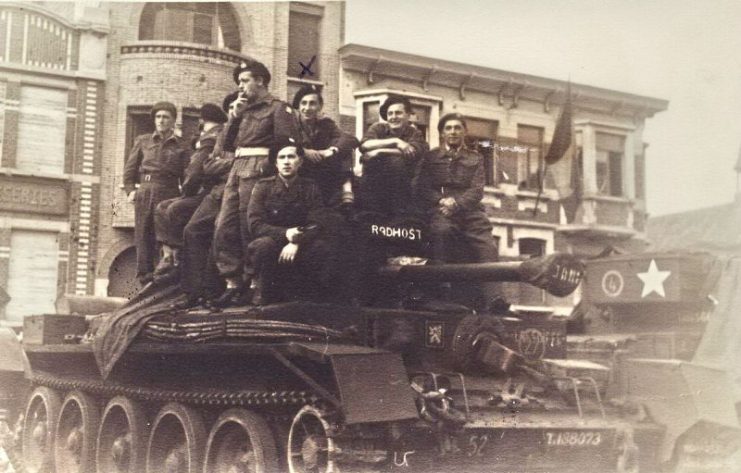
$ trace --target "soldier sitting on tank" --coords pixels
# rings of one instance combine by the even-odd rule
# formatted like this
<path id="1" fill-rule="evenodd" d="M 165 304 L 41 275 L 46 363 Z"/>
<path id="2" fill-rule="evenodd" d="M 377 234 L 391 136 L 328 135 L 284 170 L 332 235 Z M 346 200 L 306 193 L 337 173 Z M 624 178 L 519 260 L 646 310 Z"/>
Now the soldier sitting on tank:
<path id="1" fill-rule="evenodd" d="M 258 276 L 256 289 L 253 298 L 253 303 L 266 303 L 289 299 L 321 300 L 328 295 L 335 282 L 335 257 L 328 239 L 322 237 L 320 228 L 312 224 L 312 217 L 323 212 L 320 189 L 315 182 L 298 174 L 305 159 L 304 150 L 292 140 L 287 140 L 270 150 L 277 167 L 277 175 L 262 179 L 255 186 L 248 208 L 248 220 L 250 233 L 253 238 L 247 248 L 247 254 Z"/>
<path id="2" fill-rule="evenodd" d="M 305 154 L 304 162 L 301 166 L 300 175 L 314 180 L 319 187 L 324 205 L 328 207 L 336 207 L 341 204 L 351 204 L 354 200 L 352 185 L 353 151 L 358 145 L 357 139 L 342 132 L 332 119 L 322 114 L 323 102 L 322 94 L 315 85 L 302 87 L 293 97 L 293 108 L 298 112 L 300 140 Z"/>
<path id="3" fill-rule="evenodd" d="M 182 196 L 163 201 L 158 204 L 155 211 L 154 222 L 156 238 L 162 245 L 161 258 L 158 266 L 155 271 L 155 275 L 166 273 L 180 265 L 180 251 L 183 246 L 183 230 L 200 203 L 215 185 L 214 179 L 204 175 L 204 162 L 208 159 L 212 152 L 218 136 L 223 129 L 223 124 L 227 121 L 227 116 L 216 104 L 206 103 L 200 109 L 201 132 L 194 146 L 195 150 L 191 156 L 190 162 L 185 171 L 185 177 L 181 188 Z"/>
<path id="4" fill-rule="evenodd" d="M 422 133 L 408 121 L 412 110 L 411 104 L 406 97 L 390 95 L 380 107 L 380 115 L 383 120 L 370 126 L 361 141 L 360 149 L 363 154 L 361 158 L 363 170 L 359 193 L 359 205 L 362 210 L 377 212 L 387 216 L 396 216 L 411 211 L 412 193 L 411 184 L 418 161 L 427 150 L 428 146 Z"/>

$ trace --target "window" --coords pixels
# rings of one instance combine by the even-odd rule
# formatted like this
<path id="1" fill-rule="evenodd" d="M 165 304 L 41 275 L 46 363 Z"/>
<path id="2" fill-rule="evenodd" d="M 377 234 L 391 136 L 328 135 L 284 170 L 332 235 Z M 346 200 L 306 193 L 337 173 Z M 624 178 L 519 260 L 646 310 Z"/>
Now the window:
<path id="1" fill-rule="evenodd" d="M 145 106 L 129 106 L 127 112 L 126 136 L 125 155 L 125 159 L 128 159 L 129 154 L 134 141 L 137 136 L 148 133 L 153 133 L 155 129 L 153 121 L 150 114 L 151 107 Z"/>
<path id="2" fill-rule="evenodd" d="M 518 148 L 518 168 L 518 187 L 522 189 L 530 189 L 535 190 L 540 188 L 539 184 L 541 172 L 543 149 L 544 129 L 541 127 L 537 127 L 526 125 L 518 125 Z"/>
<path id="3" fill-rule="evenodd" d="M 624 152 L 624 142 L 625 140 L 623 136 L 600 133 L 596 133 L 596 174 L 597 190 L 599 194 L 613 196 L 623 196 L 622 171 L 622 167 Z"/>
<path id="4" fill-rule="evenodd" d="M 239 51 L 241 47 L 239 29 L 231 6 L 227 3 L 192 3 L 147 3 L 142 12 L 139 28 L 139 40 L 161 40 L 190 42 Z"/>
<path id="5" fill-rule="evenodd" d="M 58 234 L 53 232 L 12 230 L 11 234 L 10 255 L 7 291 L 11 298 L 5 310 L 5 319 L 12 321 L 22 321 L 24 316 L 55 312 L 55 303 L 57 296 L 58 256 Z"/>
<path id="6" fill-rule="evenodd" d="M 644 145 L 644 149 L 642 154 L 636 154 L 634 158 L 635 160 L 635 197 L 638 199 L 645 199 L 645 149 L 646 145 Z"/>
<path id="7" fill-rule="evenodd" d="M 467 136 L 466 145 L 470 148 L 477 150 L 484 158 L 486 185 L 496 185 L 497 166 L 494 157 L 494 144 L 497 138 L 498 122 L 480 119 L 466 117 L 467 131 Z"/>
<path id="8" fill-rule="evenodd" d="M 363 127 L 362 134 L 364 135 L 367 131 L 370 126 L 380 120 L 379 110 L 380 108 L 380 102 L 374 102 L 363 102 Z"/>
<path id="9" fill-rule="evenodd" d="M 519 254 L 523 256 L 533 257 L 542 256 L 545 254 L 546 245 L 546 241 L 538 238 L 518 238 Z"/>
<path id="10" fill-rule="evenodd" d="M 187 145 L 194 142 L 200 135 L 199 122 L 200 114 L 198 109 L 186 108 L 182 112 L 182 116 L 181 135 Z"/>
<path id="11" fill-rule="evenodd" d="M 289 14 L 288 68 L 287 73 L 289 77 L 296 77 L 311 80 L 319 80 L 320 76 L 319 62 L 321 15 L 321 10 L 308 9 L 309 5 L 298 5 L 292 4 Z M 307 7 L 306 11 L 299 7 Z M 305 69 L 301 64 L 307 67 Z"/>
<path id="12" fill-rule="evenodd" d="M 409 117 L 409 122 L 421 131 L 426 140 L 429 141 L 429 130 L 430 112 L 430 108 L 428 107 L 412 104 L 412 112 Z"/>
<path id="13" fill-rule="evenodd" d="M 16 166 L 19 170 L 34 172 L 63 174 L 64 166 L 66 142 L 66 113 L 68 94 L 66 90 L 53 89 L 42 87 L 22 85 L 19 112 Z"/>

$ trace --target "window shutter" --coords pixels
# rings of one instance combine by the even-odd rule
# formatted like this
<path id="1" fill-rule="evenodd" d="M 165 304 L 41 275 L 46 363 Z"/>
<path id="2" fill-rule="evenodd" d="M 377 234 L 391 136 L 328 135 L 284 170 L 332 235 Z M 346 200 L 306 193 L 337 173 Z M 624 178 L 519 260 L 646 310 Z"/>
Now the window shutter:
<path id="1" fill-rule="evenodd" d="M 16 167 L 20 170 L 34 172 L 62 174 L 64 170 L 66 131 L 66 109 L 68 97 L 68 91 L 42 87 L 22 85 L 21 90 Z"/>
<path id="2" fill-rule="evenodd" d="M 51 232 L 29 231 L 19 231 L 13 230 L 11 236 L 8 288 L 8 293 L 11 299 L 6 308 L 6 320 L 21 321 L 24 316 L 47 313 L 54 313 L 57 294 L 58 256 L 58 234 Z"/>

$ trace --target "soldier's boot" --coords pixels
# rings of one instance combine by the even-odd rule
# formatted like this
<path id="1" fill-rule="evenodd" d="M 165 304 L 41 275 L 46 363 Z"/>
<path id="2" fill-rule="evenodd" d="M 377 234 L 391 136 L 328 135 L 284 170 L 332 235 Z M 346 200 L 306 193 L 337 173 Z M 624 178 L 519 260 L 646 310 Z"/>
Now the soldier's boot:
<path id="1" fill-rule="evenodd" d="M 163 250 L 163 254 L 154 272 L 155 277 L 177 270 L 180 264 L 179 253 L 179 248 L 172 248 L 163 244 L 162 248 Z"/>
<path id="2" fill-rule="evenodd" d="M 224 292 L 217 298 L 211 302 L 211 306 L 217 308 L 223 308 L 231 306 L 240 305 L 246 295 L 245 286 L 241 278 L 226 278 L 227 286 Z"/>

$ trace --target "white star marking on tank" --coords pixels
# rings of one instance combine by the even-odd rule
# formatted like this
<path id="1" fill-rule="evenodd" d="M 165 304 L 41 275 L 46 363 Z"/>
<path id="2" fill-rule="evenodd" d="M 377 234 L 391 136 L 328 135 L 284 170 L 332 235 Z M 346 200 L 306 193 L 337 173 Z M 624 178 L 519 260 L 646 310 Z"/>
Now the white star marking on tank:
<path id="1" fill-rule="evenodd" d="M 655 291 L 660 297 L 666 297 L 665 291 L 663 283 L 671 274 L 671 271 L 660 271 L 654 259 L 652 259 L 647 272 L 637 273 L 638 278 L 642 279 L 643 287 L 641 297 L 643 298 Z"/>

